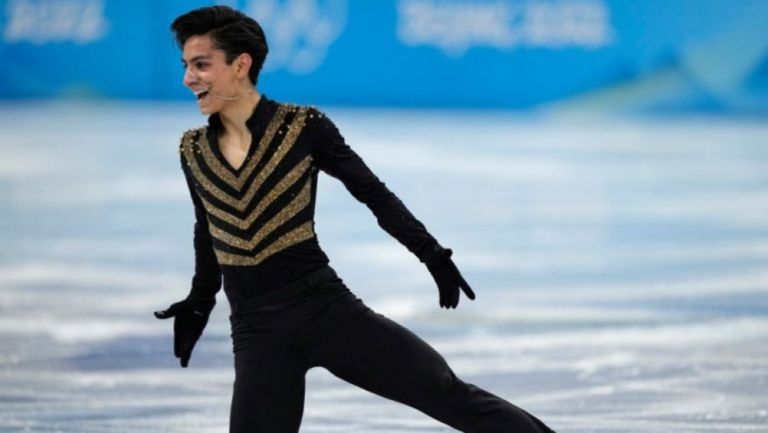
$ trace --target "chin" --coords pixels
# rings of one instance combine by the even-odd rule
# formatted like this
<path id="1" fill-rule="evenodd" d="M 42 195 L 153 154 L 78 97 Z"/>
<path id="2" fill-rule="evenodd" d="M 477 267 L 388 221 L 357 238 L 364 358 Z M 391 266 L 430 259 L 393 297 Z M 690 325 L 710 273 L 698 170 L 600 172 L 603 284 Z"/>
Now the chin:
<path id="1" fill-rule="evenodd" d="M 218 109 L 215 109 L 211 107 L 199 107 L 200 111 L 201 114 L 206 115 L 211 115 L 219 111 Z"/>

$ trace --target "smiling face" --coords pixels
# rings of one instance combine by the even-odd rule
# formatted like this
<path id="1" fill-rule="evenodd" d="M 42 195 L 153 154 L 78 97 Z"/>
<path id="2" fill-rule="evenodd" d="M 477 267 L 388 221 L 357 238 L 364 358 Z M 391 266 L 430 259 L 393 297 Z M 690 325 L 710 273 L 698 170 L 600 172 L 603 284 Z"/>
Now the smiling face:
<path id="1" fill-rule="evenodd" d="M 251 63 L 249 54 L 241 54 L 230 63 L 227 63 L 226 54 L 223 50 L 216 48 L 214 42 L 208 34 L 192 36 L 184 43 L 182 62 L 185 68 L 183 83 L 196 95 L 201 113 L 206 114 L 216 113 L 226 108 L 231 101 L 226 99 L 235 97 L 252 87 L 248 78 L 248 72 Z"/>

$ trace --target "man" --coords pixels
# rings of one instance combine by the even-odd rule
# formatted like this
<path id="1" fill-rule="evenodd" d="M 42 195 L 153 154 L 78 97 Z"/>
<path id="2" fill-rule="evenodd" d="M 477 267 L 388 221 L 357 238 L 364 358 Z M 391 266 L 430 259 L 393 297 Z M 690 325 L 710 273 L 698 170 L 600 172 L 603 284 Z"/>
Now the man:
<path id="1" fill-rule="evenodd" d="M 257 92 L 258 75 L 268 50 L 263 31 L 255 20 L 225 6 L 200 8 L 177 18 L 171 26 L 183 55 L 184 83 L 196 96 L 201 113 L 209 115 L 208 126 L 185 132 L 180 148 L 182 165 L 194 205 L 196 218 L 194 240 L 196 267 L 188 297 L 155 314 L 159 318 L 174 318 L 174 353 L 186 368 L 194 345 L 206 324 L 223 276 L 225 292 L 230 303 L 236 375 L 231 411 L 230 432 L 297 432 L 302 418 L 306 370 L 321 365 L 340 378 L 382 396 L 407 404 L 457 429 L 468 432 L 550 432 L 549 428 L 529 413 L 455 376 L 441 355 L 413 333 L 365 306 L 333 271 L 315 236 L 313 215 L 319 169 L 341 180 L 354 197 L 371 208 L 380 226 L 415 254 L 426 266 L 438 285 L 440 307 L 456 308 L 461 290 L 472 300 L 475 296 L 451 259 L 452 250 L 441 247 L 404 205 L 371 171 L 345 141 L 332 122 L 317 109 L 278 103 Z"/>

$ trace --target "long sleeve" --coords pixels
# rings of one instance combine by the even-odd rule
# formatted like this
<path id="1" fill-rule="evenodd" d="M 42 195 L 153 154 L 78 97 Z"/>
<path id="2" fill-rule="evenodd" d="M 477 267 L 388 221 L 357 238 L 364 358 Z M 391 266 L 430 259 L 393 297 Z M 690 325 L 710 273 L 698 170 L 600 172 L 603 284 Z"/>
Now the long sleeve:
<path id="1" fill-rule="evenodd" d="M 206 308 L 212 307 L 215 302 L 215 297 L 221 286 L 222 280 L 220 268 L 214 252 L 205 211 L 203 204 L 190 181 L 189 173 L 185 169 L 185 176 L 194 207 L 195 219 L 193 239 L 195 258 L 195 272 L 193 277 L 191 290 L 187 299 L 194 305 Z"/>
<path id="2" fill-rule="evenodd" d="M 369 168 L 360 157 L 352 150 L 331 120 L 319 111 L 312 110 L 306 129 L 311 136 L 312 152 L 318 168 L 341 181 L 352 195 L 370 209 L 377 219 L 379 226 L 396 239 L 423 262 L 438 243 L 428 232 L 424 225 L 412 215 L 402 202 Z"/>

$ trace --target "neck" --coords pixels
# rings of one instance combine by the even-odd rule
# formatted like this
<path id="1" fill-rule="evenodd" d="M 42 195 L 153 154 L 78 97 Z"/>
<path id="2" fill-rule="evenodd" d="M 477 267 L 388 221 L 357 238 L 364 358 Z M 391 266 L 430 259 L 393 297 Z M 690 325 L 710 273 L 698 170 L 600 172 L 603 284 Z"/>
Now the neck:
<path id="1" fill-rule="evenodd" d="M 230 101 L 225 108 L 218 112 L 224 128 L 224 133 L 228 135 L 240 136 L 244 136 L 249 133 L 247 129 L 246 122 L 253 114 L 255 108 L 262 96 L 255 90 L 245 94 L 237 100 Z"/>

